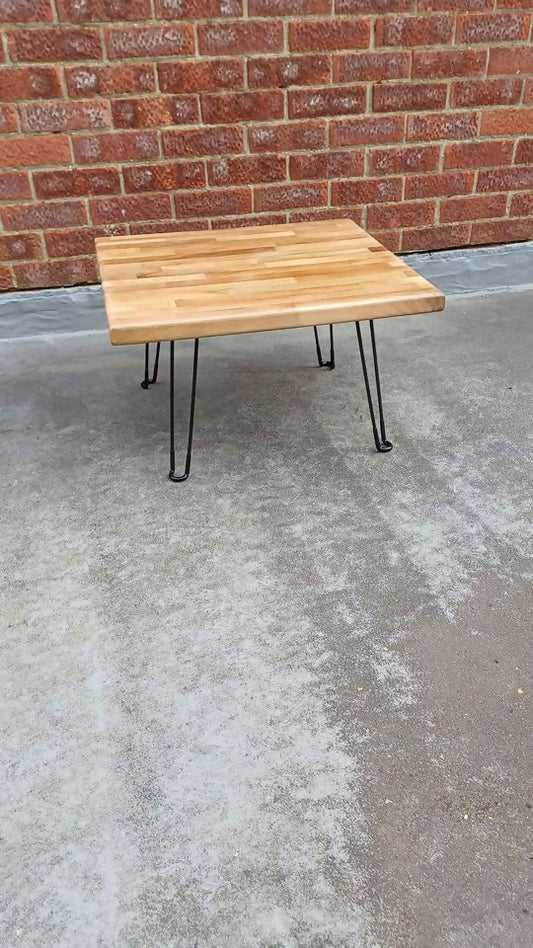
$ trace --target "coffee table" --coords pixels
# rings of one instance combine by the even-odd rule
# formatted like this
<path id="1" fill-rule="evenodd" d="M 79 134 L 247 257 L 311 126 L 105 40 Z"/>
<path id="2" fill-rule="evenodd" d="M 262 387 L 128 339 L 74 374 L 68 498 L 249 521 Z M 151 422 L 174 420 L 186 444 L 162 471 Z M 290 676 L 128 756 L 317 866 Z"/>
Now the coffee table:
<path id="1" fill-rule="evenodd" d="M 200 338 L 214 336 L 313 326 L 319 365 L 333 370 L 335 364 L 333 324 L 352 321 L 355 325 L 375 445 L 379 452 L 391 451 L 392 445 L 386 438 L 374 325 L 377 318 L 435 312 L 444 308 L 444 295 L 351 220 L 343 219 L 220 230 L 97 238 L 96 245 L 112 345 L 145 344 L 145 371 L 142 387 L 147 389 L 157 381 L 161 342 L 170 342 L 170 480 L 178 482 L 188 479 L 191 464 Z M 175 447 L 175 341 L 193 338 L 194 344 L 187 444 L 183 473 L 177 473 Z M 379 422 L 378 429 L 360 324 L 364 319 L 369 322 Z M 329 324 L 330 359 L 323 359 L 317 326 Z M 156 343 L 155 360 L 151 375 L 149 344 Z"/>

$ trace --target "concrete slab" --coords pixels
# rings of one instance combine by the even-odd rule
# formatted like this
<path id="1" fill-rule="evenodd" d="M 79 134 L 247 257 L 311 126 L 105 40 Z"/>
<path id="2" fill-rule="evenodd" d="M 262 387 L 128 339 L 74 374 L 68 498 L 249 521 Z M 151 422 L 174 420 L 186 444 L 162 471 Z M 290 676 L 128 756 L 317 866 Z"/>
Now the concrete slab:
<path id="1" fill-rule="evenodd" d="M 338 368 L 332 373 L 317 370 L 310 330 L 210 341 L 201 344 L 197 430 L 192 479 L 181 487 L 167 482 L 167 356 L 160 385 L 142 392 L 142 349 L 110 349 L 105 335 L 52 335 L 0 345 L 2 381 L 2 628 L 3 760 L 8 772 L 1 785 L 3 884 L 0 944 L 14 948 L 429 948 L 517 948 L 533 942 L 528 888 L 531 866 L 531 651 L 533 503 L 531 489 L 531 292 L 454 301 L 443 315 L 378 322 L 377 333 L 392 454 L 378 456 L 373 450 L 353 326 L 337 330 Z M 180 345 L 179 370 L 185 395 L 191 346 Z"/>

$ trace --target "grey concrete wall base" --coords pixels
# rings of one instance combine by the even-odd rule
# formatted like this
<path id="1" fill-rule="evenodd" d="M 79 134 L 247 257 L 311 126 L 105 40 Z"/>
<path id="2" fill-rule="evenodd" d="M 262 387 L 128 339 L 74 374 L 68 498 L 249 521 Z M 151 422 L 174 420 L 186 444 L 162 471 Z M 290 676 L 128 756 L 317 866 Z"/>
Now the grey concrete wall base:
<path id="1" fill-rule="evenodd" d="M 533 240 L 528 242 L 479 248 L 468 248 L 437 252 L 408 254 L 404 257 L 411 266 L 436 285 L 449 297 L 486 292 L 494 292 L 533 284 Z M 99 286 L 80 287 L 7 293 L 0 296 L 0 338 L 17 338 L 59 332 L 96 331 L 106 329 L 106 323 L 102 292 Z"/>

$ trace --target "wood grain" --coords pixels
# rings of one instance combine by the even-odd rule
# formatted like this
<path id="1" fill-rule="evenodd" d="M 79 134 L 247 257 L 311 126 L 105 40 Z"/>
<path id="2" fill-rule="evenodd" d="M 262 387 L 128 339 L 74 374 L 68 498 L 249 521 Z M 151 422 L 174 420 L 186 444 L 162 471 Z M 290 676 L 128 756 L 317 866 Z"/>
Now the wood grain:
<path id="1" fill-rule="evenodd" d="M 438 311 L 444 308 L 444 295 L 349 219 L 211 231 L 97 238 L 96 245 L 112 344 L 119 345 L 233 334 Z"/>

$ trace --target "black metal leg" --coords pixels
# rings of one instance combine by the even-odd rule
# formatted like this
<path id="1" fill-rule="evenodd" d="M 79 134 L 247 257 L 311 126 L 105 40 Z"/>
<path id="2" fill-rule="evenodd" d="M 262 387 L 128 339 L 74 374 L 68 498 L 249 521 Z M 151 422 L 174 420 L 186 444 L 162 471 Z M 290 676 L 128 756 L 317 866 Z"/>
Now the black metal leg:
<path id="1" fill-rule="evenodd" d="M 161 342 L 156 344 L 156 352 L 154 364 L 154 368 L 152 378 L 150 378 L 149 371 L 149 352 L 150 344 L 145 344 L 145 359 L 144 378 L 141 383 L 141 387 L 146 390 L 151 384 L 155 384 L 157 382 Z"/>
<path id="2" fill-rule="evenodd" d="M 194 421 L 199 345 L 199 339 L 194 339 L 194 349 L 189 416 L 188 438 L 184 474 L 175 474 L 175 441 L 174 418 L 175 394 L 174 373 L 174 341 L 170 342 L 170 464 L 169 479 L 174 482 L 183 482 L 189 477 L 191 461 Z"/>
<path id="3" fill-rule="evenodd" d="M 327 361 L 323 359 L 322 354 L 317 326 L 314 326 L 314 331 L 317 354 L 318 363 L 320 367 L 326 367 L 331 370 L 335 368 L 334 338 L 333 331 L 333 326 L 331 323 L 329 326 L 330 350 L 330 357 Z"/>
<path id="4" fill-rule="evenodd" d="M 371 420 L 376 450 L 380 452 L 389 452 L 393 447 L 392 443 L 387 439 L 383 411 L 377 353 L 373 321 L 369 319 L 370 332 L 373 356 L 374 370 L 376 390 L 378 405 L 380 431 L 378 432 L 368 374 L 363 343 L 359 321 L 355 323 L 365 385 Z"/>

